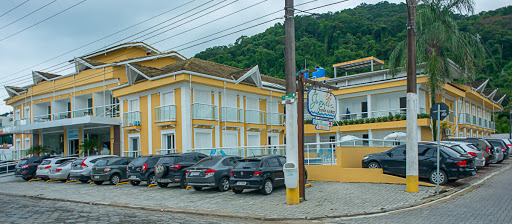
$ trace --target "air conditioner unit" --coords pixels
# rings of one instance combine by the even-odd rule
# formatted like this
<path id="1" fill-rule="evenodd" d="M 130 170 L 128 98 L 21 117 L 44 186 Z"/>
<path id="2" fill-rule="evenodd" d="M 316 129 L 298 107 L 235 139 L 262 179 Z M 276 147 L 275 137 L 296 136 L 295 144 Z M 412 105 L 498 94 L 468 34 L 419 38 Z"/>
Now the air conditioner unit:
<path id="1" fill-rule="evenodd" d="M 451 136 L 452 134 L 451 129 L 445 129 L 444 131 L 446 136 Z"/>

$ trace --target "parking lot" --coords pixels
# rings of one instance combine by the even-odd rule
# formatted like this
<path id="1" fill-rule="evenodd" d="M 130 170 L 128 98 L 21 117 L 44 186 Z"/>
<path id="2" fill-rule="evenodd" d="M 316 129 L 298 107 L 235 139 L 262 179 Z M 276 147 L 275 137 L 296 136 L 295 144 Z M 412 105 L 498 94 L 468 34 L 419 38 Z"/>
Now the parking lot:
<path id="1" fill-rule="evenodd" d="M 142 207 L 157 210 L 189 212 L 243 217 L 266 218 L 282 218 L 287 219 L 311 217 L 323 217 L 342 214 L 375 211 L 414 204 L 431 195 L 435 192 L 435 188 L 420 186 L 420 193 L 414 194 L 405 192 L 405 185 L 358 183 L 310 182 L 313 186 L 306 189 L 306 202 L 291 206 L 286 204 L 286 189 L 278 188 L 270 196 L 263 196 L 258 192 L 245 192 L 239 195 L 232 192 L 218 192 L 214 189 L 197 192 L 192 189 L 186 190 L 180 189 L 177 185 L 166 188 L 153 187 L 149 188 L 143 185 L 134 187 L 129 184 L 124 184 L 117 187 L 110 185 L 92 185 L 76 182 L 66 184 L 58 181 L 46 183 L 42 181 L 28 182 L 21 180 L 10 182 L 0 183 L 0 193 L 15 195 L 35 196 L 44 198 L 59 199 L 89 203 L 111 204 L 132 207 Z"/>

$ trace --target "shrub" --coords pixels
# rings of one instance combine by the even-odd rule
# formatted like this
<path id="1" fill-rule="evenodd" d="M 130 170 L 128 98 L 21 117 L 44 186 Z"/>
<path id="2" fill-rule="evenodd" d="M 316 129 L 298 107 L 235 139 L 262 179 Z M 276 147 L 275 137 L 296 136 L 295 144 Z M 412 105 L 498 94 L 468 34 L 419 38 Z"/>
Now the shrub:
<path id="1" fill-rule="evenodd" d="M 364 119 L 360 118 L 362 119 L 359 119 L 359 124 L 364 124 Z"/>
<path id="2" fill-rule="evenodd" d="M 343 124 L 346 125 L 350 122 L 347 120 L 343 120 Z"/>
<path id="3" fill-rule="evenodd" d="M 406 115 L 405 114 L 401 116 L 401 120 L 406 120 Z"/>
<path id="4" fill-rule="evenodd" d="M 385 115 L 383 118 L 382 116 L 382 121 L 385 122 L 387 121 L 387 117 Z"/>
<path id="5" fill-rule="evenodd" d="M 367 117 L 364 121 L 364 123 L 370 123 L 370 119 L 368 118 Z"/>
<path id="6" fill-rule="evenodd" d="M 382 122 L 382 119 L 383 118 L 379 117 L 375 120 L 378 122 Z"/>
<path id="7" fill-rule="evenodd" d="M 401 120 L 402 116 L 403 115 L 397 114 L 394 116 L 396 120 Z"/>
<path id="8" fill-rule="evenodd" d="M 394 116 L 391 114 L 389 114 L 387 118 L 388 121 L 393 121 Z"/>
<path id="9" fill-rule="evenodd" d="M 371 118 L 370 121 L 370 123 L 375 123 L 376 121 L 376 119 L 375 118 Z"/>
<path id="10" fill-rule="evenodd" d="M 354 124 L 354 120 L 349 120 L 349 122 L 347 122 L 351 125 Z"/>

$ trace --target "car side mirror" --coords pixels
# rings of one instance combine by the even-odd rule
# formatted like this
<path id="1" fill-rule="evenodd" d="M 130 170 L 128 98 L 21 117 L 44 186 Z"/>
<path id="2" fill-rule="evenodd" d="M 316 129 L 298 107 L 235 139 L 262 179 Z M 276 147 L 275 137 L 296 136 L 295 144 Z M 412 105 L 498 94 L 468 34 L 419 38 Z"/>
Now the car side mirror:
<path id="1" fill-rule="evenodd" d="M 393 154 L 390 152 L 385 153 L 390 157 L 393 157 Z"/>

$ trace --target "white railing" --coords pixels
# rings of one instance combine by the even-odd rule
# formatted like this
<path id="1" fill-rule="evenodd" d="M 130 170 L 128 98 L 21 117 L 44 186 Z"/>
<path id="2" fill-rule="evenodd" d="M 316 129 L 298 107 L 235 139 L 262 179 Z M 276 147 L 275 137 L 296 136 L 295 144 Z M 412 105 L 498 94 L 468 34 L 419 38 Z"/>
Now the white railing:
<path id="1" fill-rule="evenodd" d="M 255 156 L 268 155 L 286 155 L 285 145 L 266 145 L 264 146 L 250 146 L 228 147 L 204 148 L 200 148 L 192 149 L 192 151 L 199 152 L 212 156 L 217 155 L 235 155 L 243 157 Z"/>
<path id="2" fill-rule="evenodd" d="M 123 156 L 128 157 L 140 157 L 141 155 L 141 151 L 124 151 L 123 154 Z"/>
<path id="3" fill-rule="evenodd" d="M 6 174 L 15 172 L 15 166 L 19 163 L 17 162 L 8 162 L 0 164 L 0 174 Z"/>
<path id="4" fill-rule="evenodd" d="M 175 153 L 177 153 L 177 150 L 175 149 L 158 149 L 157 151 L 156 149 L 156 154 L 159 155 L 167 155 Z"/>
<path id="5" fill-rule="evenodd" d="M 350 140 L 341 142 L 337 142 L 338 145 L 342 147 L 392 147 L 405 144 L 405 139 L 403 140 L 393 140 L 373 139 L 352 139 L 354 140 Z"/>
<path id="6" fill-rule="evenodd" d="M 27 150 L 29 149 L 19 149 L 12 151 L 12 160 L 20 160 L 26 157 L 27 157 Z"/>
<path id="7" fill-rule="evenodd" d="M 167 105 L 165 106 L 156 107 L 155 110 L 155 114 L 156 116 L 155 121 L 157 122 L 161 122 L 176 121 L 176 106 L 174 105 Z"/>
<path id="8" fill-rule="evenodd" d="M 43 122 L 51 121 L 51 114 L 45 114 L 47 115 L 42 115 L 34 116 L 34 123 L 38 123 Z"/>
<path id="9" fill-rule="evenodd" d="M 135 111 L 131 112 L 128 112 L 123 114 L 123 126 L 127 127 L 134 126 L 139 126 L 141 125 L 140 112 L 141 111 Z"/>
<path id="10" fill-rule="evenodd" d="M 304 143 L 304 161 L 306 165 L 337 165 L 336 150 L 336 142 L 325 142 L 323 143 Z"/>
<path id="11" fill-rule="evenodd" d="M 265 113 L 264 111 L 250 110 L 246 110 L 245 113 L 245 123 L 250 124 L 265 124 Z"/>
<path id="12" fill-rule="evenodd" d="M 243 109 L 239 108 L 225 107 L 221 107 L 221 121 L 224 122 L 235 122 L 242 123 L 244 122 Z"/>
<path id="13" fill-rule="evenodd" d="M 267 125 L 271 125 L 282 126 L 284 125 L 284 114 L 282 113 L 267 113 L 266 115 L 267 121 Z"/>
<path id="14" fill-rule="evenodd" d="M 341 120 L 354 120 L 364 118 L 368 118 L 368 112 L 361 112 L 359 113 L 349 113 L 341 114 L 340 117 Z"/>
<path id="15" fill-rule="evenodd" d="M 97 106 L 95 109 L 95 116 L 100 117 L 118 117 L 120 116 L 119 107 L 119 103 L 115 104 L 111 104 L 109 105 Z"/>
<path id="16" fill-rule="evenodd" d="M 86 108 L 75 110 L 73 112 L 73 117 L 78 117 L 93 116 L 93 109 L 92 107 L 90 108 Z"/>
<path id="17" fill-rule="evenodd" d="M 386 116 L 393 115 L 393 116 L 397 114 L 404 115 L 406 115 L 406 111 L 407 112 L 405 108 L 400 108 L 402 109 L 394 109 L 384 110 L 372 111 L 371 113 L 371 117 L 373 118 L 382 117 Z"/>
<path id="18" fill-rule="evenodd" d="M 419 107 L 419 114 L 423 114 L 426 113 L 426 108 L 424 107 Z"/>
<path id="19" fill-rule="evenodd" d="M 466 124 L 470 125 L 471 123 L 471 116 L 467 113 L 463 113 L 459 114 L 459 124 Z"/>
<path id="20" fill-rule="evenodd" d="M 71 111 L 67 111 L 63 112 L 55 113 L 53 115 L 53 120 L 59 120 L 64 119 L 71 118 Z"/>
<path id="21" fill-rule="evenodd" d="M 14 122 L 14 126 L 20 126 L 28 124 L 30 124 L 30 122 L 28 118 L 21 118 L 23 119 L 15 120 Z"/>
<path id="22" fill-rule="evenodd" d="M 194 103 L 192 105 L 192 119 L 211 120 L 218 120 L 218 111 L 217 106 L 208 104 Z"/>

